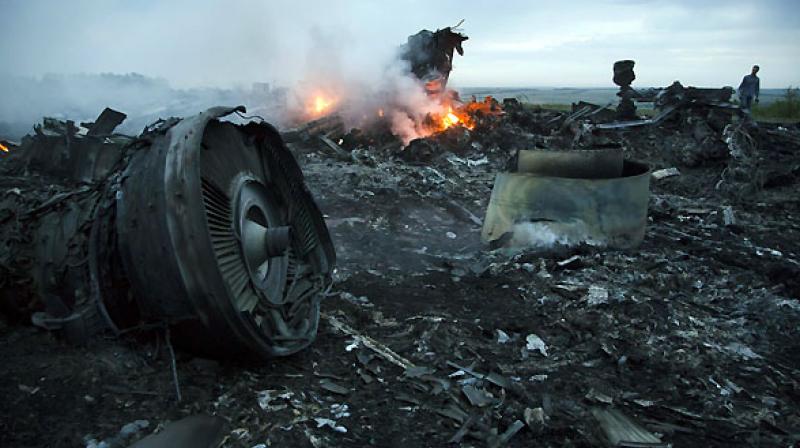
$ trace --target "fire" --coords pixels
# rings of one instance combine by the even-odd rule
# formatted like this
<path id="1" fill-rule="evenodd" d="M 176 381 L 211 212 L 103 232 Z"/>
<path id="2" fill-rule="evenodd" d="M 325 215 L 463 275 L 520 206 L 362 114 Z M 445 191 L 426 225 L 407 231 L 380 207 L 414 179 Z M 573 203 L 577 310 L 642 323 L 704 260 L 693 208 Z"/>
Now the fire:
<path id="1" fill-rule="evenodd" d="M 339 103 L 339 98 L 327 91 L 320 89 L 317 89 L 307 92 L 301 95 L 300 107 L 297 111 L 297 117 L 307 121 L 321 118 L 332 113 Z"/>
<path id="2" fill-rule="evenodd" d="M 444 116 L 441 123 L 444 130 L 445 129 L 457 125 L 463 121 L 453 112 L 452 106 L 448 106 L 448 112 Z M 464 126 L 471 129 L 471 127 L 465 123 Z"/>
<path id="3" fill-rule="evenodd" d="M 447 83 L 441 78 L 436 78 L 426 82 L 424 87 L 427 94 L 430 95 L 437 95 L 443 92 L 444 83 Z"/>
<path id="4" fill-rule="evenodd" d="M 456 101 L 446 103 L 446 111 L 437 117 L 432 117 L 434 121 L 434 132 L 442 131 L 454 126 L 462 126 L 470 130 L 474 129 L 476 123 L 476 119 L 480 116 L 499 115 L 503 113 L 501 108 L 492 97 L 488 96 L 481 103 L 473 99 L 471 102 L 463 103 Z"/>
<path id="5" fill-rule="evenodd" d="M 8 147 L 7 147 L 1 143 L 0 144 L 0 150 L 1 150 L 5 152 L 9 152 L 9 151 Z"/>
<path id="6" fill-rule="evenodd" d="M 463 103 L 455 99 L 447 99 L 442 101 L 442 112 L 430 114 L 425 124 L 428 135 L 443 131 L 455 126 L 460 126 L 470 130 L 474 129 L 480 116 L 499 115 L 504 112 L 493 98 L 487 96 L 484 100 L 480 102 L 473 100 L 467 103 Z"/>
<path id="7" fill-rule="evenodd" d="M 321 115 L 327 111 L 333 104 L 333 100 L 332 100 L 321 95 L 317 95 L 314 99 L 314 103 L 313 108 L 315 114 Z"/>

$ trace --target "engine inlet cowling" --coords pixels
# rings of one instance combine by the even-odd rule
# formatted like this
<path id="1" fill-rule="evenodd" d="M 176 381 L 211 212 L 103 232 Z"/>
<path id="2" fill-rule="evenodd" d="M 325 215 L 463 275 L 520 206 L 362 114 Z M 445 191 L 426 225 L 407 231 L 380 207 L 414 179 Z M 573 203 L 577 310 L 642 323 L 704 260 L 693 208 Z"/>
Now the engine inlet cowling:
<path id="1" fill-rule="evenodd" d="M 134 326 L 170 326 L 174 339 L 190 350 L 212 356 L 254 355 L 265 357 L 288 355 L 309 346 L 317 334 L 320 300 L 330 283 L 336 256 L 324 220 L 304 182 L 299 166 L 271 124 L 252 122 L 242 126 L 218 119 L 244 108 L 218 108 L 188 118 L 157 123 L 138 137 L 110 147 L 106 138 L 104 151 L 118 151 L 115 165 L 92 179 L 91 194 L 75 195 L 74 218 L 61 207 L 49 208 L 37 217 L 31 241 L 49 240 L 49 245 L 30 251 L 33 264 L 32 295 L 49 297 L 39 302 L 38 320 L 83 338 L 106 327 L 118 332 Z M 76 295 L 35 279 L 64 277 L 66 271 L 73 280 L 69 287 L 86 282 L 80 296 L 62 300 L 52 298 Z M 52 257 L 76 246 L 91 262 L 75 267 L 64 257 Z M 73 142 L 67 148 L 80 148 L 75 139 L 96 145 L 95 137 L 67 135 Z M 55 241 L 47 233 L 57 228 L 60 233 Z M 77 222 L 65 229 L 64 216 Z M 66 179 L 64 189 L 78 179 Z M 17 267 L 13 270 L 19 278 L 24 272 Z M 14 242 L 22 254 L 26 246 Z"/>

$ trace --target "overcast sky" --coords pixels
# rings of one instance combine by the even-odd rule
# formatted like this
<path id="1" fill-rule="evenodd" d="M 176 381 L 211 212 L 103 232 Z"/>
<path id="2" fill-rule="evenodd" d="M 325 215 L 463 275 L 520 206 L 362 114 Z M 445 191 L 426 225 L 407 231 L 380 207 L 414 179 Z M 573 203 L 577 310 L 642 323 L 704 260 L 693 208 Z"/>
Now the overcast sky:
<path id="1" fill-rule="evenodd" d="M 394 49 L 421 28 L 436 29 L 465 20 L 462 29 L 471 38 L 464 44 L 465 56 L 456 59 L 450 81 L 459 86 L 542 86 L 611 87 L 611 66 L 616 59 L 635 59 L 638 86 L 662 86 L 678 79 L 687 85 L 708 86 L 737 85 L 753 63 L 761 64 L 762 87 L 800 86 L 800 0 L 625 1 L 621 0 L 564 1 L 504 0 L 500 1 L 446 0 L 347 1 L 163 0 L 0 0 L 0 74 L 41 76 L 46 73 L 137 73 L 164 78 L 177 87 L 246 85 L 254 81 L 292 83 L 309 70 L 327 70 L 308 60 L 319 58 L 345 67 L 347 71 L 368 73 Z"/>

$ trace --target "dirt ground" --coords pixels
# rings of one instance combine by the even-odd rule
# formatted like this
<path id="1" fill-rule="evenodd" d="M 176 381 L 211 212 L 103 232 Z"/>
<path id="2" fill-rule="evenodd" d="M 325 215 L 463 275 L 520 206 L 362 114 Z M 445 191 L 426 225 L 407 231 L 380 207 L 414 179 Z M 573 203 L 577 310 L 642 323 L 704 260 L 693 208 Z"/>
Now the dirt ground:
<path id="1" fill-rule="evenodd" d="M 495 173 L 503 167 L 512 149 L 479 147 L 453 157 L 444 154 L 429 164 L 407 164 L 380 152 L 356 151 L 345 162 L 314 141 L 292 144 L 337 245 L 336 284 L 322 305 L 323 317 L 317 340 L 308 351 L 266 363 L 212 361 L 178 350 L 177 369 L 182 400 L 178 403 L 167 350 L 159 337 L 98 340 L 85 347 L 70 346 L 44 330 L 6 324 L 0 325 L 0 447 L 30 447 L 123 446 L 177 418 L 200 413 L 219 415 L 227 421 L 224 446 L 392 447 L 441 446 L 598 446 L 606 442 L 594 414 L 614 408 L 673 447 L 792 446 L 800 441 L 800 224 L 800 205 L 794 180 L 736 197 L 715 186 L 728 165 L 723 161 L 682 168 L 682 176 L 653 181 L 646 238 L 639 248 L 625 252 L 586 247 L 556 249 L 545 253 L 488 251 L 479 244 L 480 226 L 472 216 L 483 217 Z M 624 135 L 626 157 L 648 161 L 653 169 L 673 167 L 671 156 L 656 152 L 665 134 Z M 143 420 L 129 435 L 119 434 L 124 425 Z M 732 209 L 736 222 L 725 224 L 724 209 Z"/>

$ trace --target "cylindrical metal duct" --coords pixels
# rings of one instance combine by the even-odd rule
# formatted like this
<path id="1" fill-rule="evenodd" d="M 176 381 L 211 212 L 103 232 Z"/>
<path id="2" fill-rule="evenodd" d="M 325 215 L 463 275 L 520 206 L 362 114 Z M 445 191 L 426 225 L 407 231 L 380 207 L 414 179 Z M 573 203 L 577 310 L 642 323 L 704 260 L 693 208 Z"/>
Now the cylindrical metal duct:
<path id="1" fill-rule="evenodd" d="M 604 149 L 585 151 L 520 151 L 517 162 L 519 172 L 506 172 L 497 174 L 483 226 L 481 238 L 484 242 L 496 246 L 500 245 L 519 247 L 557 244 L 572 245 L 584 243 L 621 249 L 637 247 L 644 238 L 647 219 L 650 173 L 647 166 L 633 161 L 623 161 L 621 151 Z"/>

